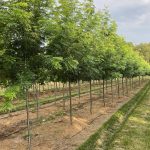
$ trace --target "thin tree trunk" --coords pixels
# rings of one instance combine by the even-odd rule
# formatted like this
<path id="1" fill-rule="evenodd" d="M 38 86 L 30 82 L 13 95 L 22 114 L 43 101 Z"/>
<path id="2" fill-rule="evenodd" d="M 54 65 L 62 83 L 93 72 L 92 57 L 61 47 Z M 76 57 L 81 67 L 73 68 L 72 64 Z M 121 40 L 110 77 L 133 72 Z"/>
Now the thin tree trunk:
<path id="1" fill-rule="evenodd" d="M 69 80 L 69 92 L 70 104 L 70 123 L 72 126 L 72 102 L 71 89 L 71 84 Z"/>
<path id="2" fill-rule="evenodd" d="M 105 103 L 105 80 L 103 78 L 103 100 L 104 108 L 106 104 Z"/>
<path id="3" fill-rule="evenodd" d="M 114 98 L 113 91 L 113 79 L 111 79 L 111 93 L 112 97 L 111 95 L 112 99 L 112 103 Z"/>
<path id="4" fill-rule="evenodd" d="M 134 87 L 133 84 L 133 76 L 132 78 L 132 91 Z"/>
<path id="5" fill-rule="evenodd" d="M 128 95 L 128 78 L 126 76 L 126 85 L 127 97 Z"/>
<path id="6" fill-rule="evenodd" d="M 131 76 L 130 78 L 130 93 L 132 89 L 132 85 Z"/>
<path id="7" fill-rule="evenodd" d="M 124 78 L 122 76 L 122 91 L 124 97 Z"/>
<path id="8" fill-rule="evenodd" d="M 65 96 L 64 98 L 65 92 L 64 94 L 65 90 L 64 92 L 65 89 L 64 86 L 65 86 L 63 82 L 63 108 L 65 111 Z"/>
<path id="9" fill-rule="evenodd" d="M 119 78 L 117 78 L 117 82 L 118 86 L 117 85 L 118 89 L 117 92 L 118 90 L 118 98 L 120 98 L 120 87 Z"/>
<path id="10" fill-rule="evenodd" d="M 99 84 L 99 97 L 101 97 L 101 85 L 100 80 L 98 80 Z"/>
<path id="11" fill-rule="evenodd" d="M 31 137 L 30 124 L 29 111 L 29 98 L 28 91 L 29 90 L 25 89 L 26 99 L 25 97 L 26 101 L 26 108 L 27 122 L 27 129 L 28 143 L 28 150 L 31 150 Z"/>
<path id="12" fill-rule="evenodd" d="M 58 85 L 56 81 L 56 91 L 58 91 Z"/>
<path id="13" fill-rule="evenodd" d="M 35 90 L 36 94 L 35 92 L 36 100 L 36 107 L 37 119 L 39 119 L 39 96 L 37 87 L 35 87 L 36 89 Z"/>
<path id="14" fill-rule="evenodd" d="M 92 115 L 92 84 L 90 79 L 90 112 Z"/>
<path id="15" fill-rule="evenodd" d="M 70 88 L 68 87 L 69 83 L 69 82 L 66 83 L 66 88 Z M 67 97 L 69 97 L 69 90 L 67 90 Z"/>
<path id="16" fill-rule="evenodd" d="M 55 100 L 55 106 L 56 104 L 56 91 L 57 93 L 56 89 L 57 91 L 56 86 L 56 82 L 54 82 L 54 88 Z"/>
<path id="17" fill-rule="evenodd" d="M 107 84 L 108 86 L 108 80 L 106 78 L 106 88 L 105 86 L 106 90 L 106 95 L 108 93 L 107 88 L 108 90 Z"/>
<path id="18" fill-rule="evenodd" d="M 80 94 L 80 89 L 81 91 L 80 86 L 80 80 L 78 80 L 78 90 L 79 102 L 80 105 L 80 97 L 81 99 Z"/>
<path id="19" fill-rule="evenodd" d="M 117 78 L 115 78 L 115 82 L 116 94 L 116 98 L 117 96 L 118 86 L 117 82 Z"/>
<path id="20" fill-rule="evenodd" d="M 57 99 L 58 95 L 59 90 L 57 82 L 56 83 L 56 97 Z"/>

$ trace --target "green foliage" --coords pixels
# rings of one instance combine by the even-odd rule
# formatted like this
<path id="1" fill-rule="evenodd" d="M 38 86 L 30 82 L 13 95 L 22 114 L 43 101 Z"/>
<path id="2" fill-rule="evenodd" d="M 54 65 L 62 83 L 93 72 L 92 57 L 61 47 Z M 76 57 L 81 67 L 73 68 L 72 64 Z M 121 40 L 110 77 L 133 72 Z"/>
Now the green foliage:
<path id="1" fill-rule="evenodd" d="M 150 63 L 150 43 L 143 43 L 135 46 L 135 50 L 141 54 L 139 55 L 142 55 L 146 61 Z"/>
<path id="2" fill-rule="evenodd" d="M 20 91 L 20 87 L 18 85 L 15 85 L 11 86 L 7 88 L 6 89 L 3 95 L 4 101 L 4 102 L 1 107 L 1 110 L 8 111 L 12 109 L 13 107 L 12 101 L 17 98 L 17 96 Z"/>
<path id="3" fill-rule="evenodd" d="M 63 60 L 63 58 L 61 57 L 53 57 L 51 61 L 51 63 L 54 69 L 62 69 L 62 67 L 61 63 Z"/>
<path id="4" fill-rule="evenodd" d="M 0 3 L 0 70 L 0 83 L 6 86 L 19 84 L 22 90 L 28 88 L 34 83 L 40 83 L 42 84 L 47 81 L 61 81 L 65 82 L 69 81 L 73 82 L 79 80 L 84 80 L 88 81 L 96 79 L 107 79 L 121 77 L 132 77 L 134 76 L 150 74 L 150 66 L 138 53 L 134 51 L 134 46 L 128 43 L 121 37 L 117 33 L 117 26 L 114 20 L 113 21 L 107 9 L 98 12 L 95 10 L 93 0 L 85 0 L 82 2 L 79 0 L 22 0 L 7 0 L 9 1 L 2 0 Z M 143 48 L 148 50 L 148 48 L 142 45 Z M 144 52 L 144 56 L 146 56 L 147 52 Z"/>

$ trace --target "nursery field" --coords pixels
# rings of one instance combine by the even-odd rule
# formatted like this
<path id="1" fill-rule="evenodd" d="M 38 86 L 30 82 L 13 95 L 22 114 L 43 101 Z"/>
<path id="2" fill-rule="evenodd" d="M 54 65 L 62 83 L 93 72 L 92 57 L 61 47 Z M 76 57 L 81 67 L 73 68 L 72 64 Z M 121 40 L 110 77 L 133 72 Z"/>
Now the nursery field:
<path id="1" fill-rule="evenodd" d="M 69 101 L 66 100 L 65 107 L 65 111 L 63 108 L 62 101 L 55 102 L 41 105 L 38 111 L 39 115 L 39 120 L 36 119 L 36 111 L 31 110 L 29 111 L 30 125 L 31 146 L 33 150 L 41 149 L 46 150 L 50 149 L 55 150 L 72 150 L 77 148 L 92 134 L 109 119 L 112 115 L 114 113 L 123 105 L 128 102 L 132 98 L 142 89 L 149 80 L 147 76 L 139 87 L 139 81 L 136 79 L 131 88 L 129 83 L 128 87 L 128 91 L 130 89 L 129 93 L 127 93 L 126 87 L 123 95 L 122 85 L 120 87 L 120 95 L 118 98 L 118 87 L 116 90 L 116 86 L 113 86 L 113 102 L 112 99 L 111 87 L 109 81 L 108 82 L 107 93 L 105 85 L 105 100 L 106 104 L 104 108 L 103 100 L 103 96 L 99 96 L 99 89 L 97 94 L 97 92 L 92 90 L 92 102 L 93 100 L 92 109 L 92 114 L 90 113 L 89 92 L 88 90 L 86 94 L 81 94 L 80 101 L 78 96 L 72 97 L 73 124 L 70 126 L 69 111 Z M 26 130 L 27 126 L 26 125 L 26 113 L 23 109 L 22 111 L 18 111 L 10 113 L 9 115 L 5 114 L 0 116 L 1 120 L 0 126 L 1 130 L 0 133 L 0 139 L 1 141 L 0 146 L 4 150 L 11 149 L 20 150 L 20 149 L 24 150 L 28 146 L 27 143 L 28 134 Z M 94 84 L 92 87 L 95 89 Z M 92 147 L 88 148 L 91 150 Z M 136 89 L 133 87 L 138 87 Z"/>
<path id="2" fill-rule="evenodd" d="M 125 148 L 130 149 L 129 135 L 134 140 L 133 144 L 140 143 L 139 148 L 150 148 L 146 140 L 144 144 L 144 138 L 148 138 L 148 122 L 139 118 L 135 118 L 137 105 L 141 111 L 145 109 L 143 116 L 146 120 L 148 113 L 146 96 L 149 92 L 150 70 L 150 61 L 149 44 L 140 44 L 139 46 L 127 40 L 119 34 L 117 22 L 112 18 L 110 13 L 107 8 L 98 11 L 95 6 L 94 0 L 0 0 L 0 150 L 73 150 L 77 149 L 82 150 L 123 149 Z M 136 140 L 136 131 L 130 125 L 135 121 L 140 122 L 145 125 L 142 130 L 142 125 L 133 124 L 134 127 L 138 126 L 140 138 Z M 141 107 L 140 103 L 145 104 L 145 108 Z M 129 118 L 130 114 L 134 116 Z M 140 132 L 143 130 L 146 134 Z"/>

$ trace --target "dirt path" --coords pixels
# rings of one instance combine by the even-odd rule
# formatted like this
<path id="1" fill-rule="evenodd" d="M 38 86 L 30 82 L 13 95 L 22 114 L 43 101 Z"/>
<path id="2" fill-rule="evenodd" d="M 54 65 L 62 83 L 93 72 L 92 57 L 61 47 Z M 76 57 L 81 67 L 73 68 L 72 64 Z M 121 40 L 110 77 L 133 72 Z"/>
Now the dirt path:
<path id="1" fill-rule="evenodd" d="M 40 125 L 32 125 L 32 149 L 35 150 L 73 150 L 86 140 L 91 134 L 95 131 L 119 108 L 130 99 L 133 95 L 139 91 L 139 89 L 134 90 L 128 97 L 121 97 L 119 101 L 118 100 L 113 104 L 111 104 L 111 95 L 109 92 L 106 101 L 107 101 L 107 105 L 104 109 L 103 104 L 101 99 L 98 99 L 98 95 L 93 95 L 93 99 L 96 99 L 93 103 L 93 111 L 92 116 L 89 112 L 89 102 L 88 104 L 89 95 L 82 97 L 81 102 L 85 105 L 80 105 L 81 108 L 75 107 L 73 113 L 73 123 L 72 127 L 69 123 L 69 116 L 66 111 L 66 115 L 57 114 L 54 118 L 48 121 L 44 121 L 47 119 L 42 118 Z M 14 115 L 16 116 L 1 119 L 0 126 L 0 150 L 25 150 L 27 145 L 26 137 L 26 133 L 24 130 L 20 132 L 20 131 L 16 132 L 19 128 L 23 129 L 27 126 L 25 126 L 26 113 L 20 113 L 20 115 Z M 62 111 L 62 104 L 58 103 L 55 105 L 51 105 L 48 107 L 43 108 L 45 109 L 40 109 L 40 116 L 50 116 L 59 110 Z M 32 112 L 31 111 L 30 116 L 31 120 L 36 117 L 36 113 Z M 74 107 L 78 102 L 77 98 L 73 98 Z M 6 138 L 4 137 L 7 132 L 8 136 L 11 133 L 9 132 L 16 133 L 11 135 Z M 69 108 L 69 102 L 68 101 L 66 105 L 68 110 Z"/>

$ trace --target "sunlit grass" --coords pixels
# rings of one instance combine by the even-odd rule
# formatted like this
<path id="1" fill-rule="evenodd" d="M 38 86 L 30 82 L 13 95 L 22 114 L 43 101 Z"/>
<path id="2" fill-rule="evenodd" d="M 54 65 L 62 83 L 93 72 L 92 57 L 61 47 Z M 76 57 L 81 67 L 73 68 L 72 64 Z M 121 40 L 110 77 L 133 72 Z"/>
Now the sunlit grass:
<path id="1" fill-rule="evenodd" d="M 148 104 L 150 103 L 150 91 L 148 95 L 142 102 L 134 111 L 132 115 L 131 115 L 122 129 L 121 132 L 119 132 L 117 136 L 114 140 L 110 146 L 109 150 L 115 150 L 119 149 L 126 150 L 150 150 L 150 108 Z"/>

